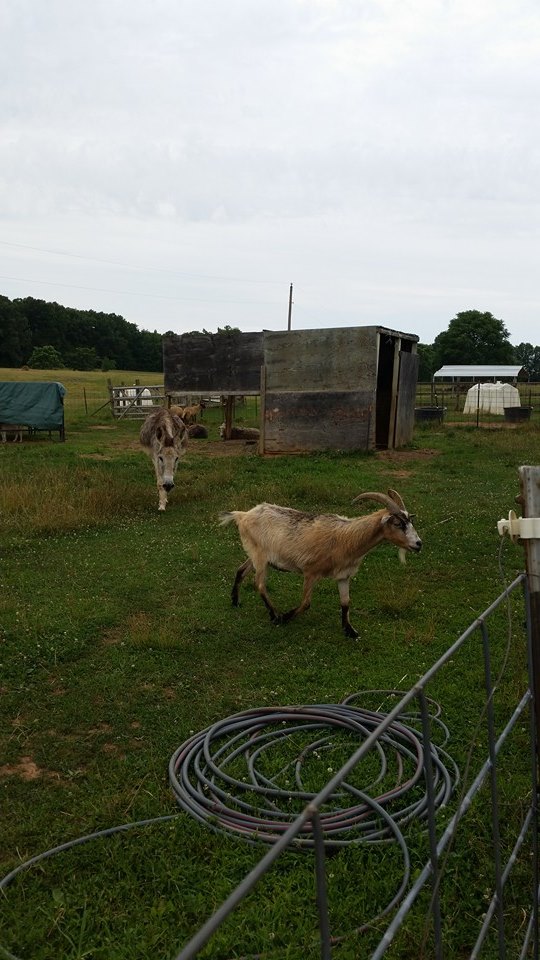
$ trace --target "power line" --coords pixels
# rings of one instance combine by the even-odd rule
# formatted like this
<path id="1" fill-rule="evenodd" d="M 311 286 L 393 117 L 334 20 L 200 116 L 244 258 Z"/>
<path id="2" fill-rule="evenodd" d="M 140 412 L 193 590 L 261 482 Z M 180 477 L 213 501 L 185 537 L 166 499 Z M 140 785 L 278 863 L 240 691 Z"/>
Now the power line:
<path id="1" fill-rule="evenodd" d="M 106 288 L 79 285 L 60 282 L 56 282 L 0 275 L 0 280 L 25 283 L 40 284 L 56 287 L 60 287 L 97 292 L 102 292 L 126 296 L 133 296 L 154 299 L 160 299 L 187 302 L 191 302 L 245 305 L 281 306 L 281 302 L 273 301 L 229 300 L 224 300 L 220 298 L 215 298 L 211 299 L 205 298 L 171 296 L 129 291 L 113 290 Z"/>
<path id="2" fill-rule="evenodd" d="M 60 250 L 52 250 L 45 248 L 8 241 L 0 240 L 1 245 L 59 256 L 68 257 L 85 261 L 100 263 L 117 266 L 127 269 L 139 271 L 143 270 L 175 276 L 195 279 L 218 280 L 224 282 L 235 282 L 257 284 L 270 284 L 281 285 L 283 281 L 219 276 L 182 272 L 149 266 L 142 267 L 113 260 L 82 255 Z"/>

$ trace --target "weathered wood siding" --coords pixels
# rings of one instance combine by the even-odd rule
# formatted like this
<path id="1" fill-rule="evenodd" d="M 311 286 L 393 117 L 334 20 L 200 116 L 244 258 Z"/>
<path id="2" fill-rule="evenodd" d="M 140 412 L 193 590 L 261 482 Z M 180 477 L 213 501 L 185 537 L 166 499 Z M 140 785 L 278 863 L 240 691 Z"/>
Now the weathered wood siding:
<path id="1" fill-rule="evenodd" d="M 251 333 L 232 332 L 222 334 L 189 333 L 181 335 L 168 334 L 163 339 L 164 382 L 166 393 L 211 394 L 260 394 L 260 373 L 263 360 L 263 332 Z"/>
<path id="2" fill-rule="evenodd" d="M 372 391 L 326 391 L 278 392 L 266 391 L 262 435 L 263 453 L 278 453 L 325 450 L 366 450 L 371 446 L 372 419 Z"/>
<path id="3" fill-rule="evenodd" d="M 375 422 L 373 417 L 377 374 L 377 327 L 364 327 L 265 333 L 264 345 L 266 393 L 263 410 L 262 449 L 267 453 L 324 450 L 366 450 L 374 445 Z"/>
<path id="4" fill-rule="evenodd" d="M 283 332 L 266 332 L 264 336 L 264 362 L 266 367 L 267 389 L 271 391 L 298 390 L 330 390 L 337 391 L 375 388 L 377 365 L 377 327 L 351 327 L 330 329 Z"/>
<path id="5" fill-rule="evenodd" d="M 416 389 L 418 376 L 419 358 L 416 353 L 400 351 L 400 358 L 397 407 L 396 413 L 395 432 L 393 446 L 397 448 L 411 441 L 413 437 L 414 427 L 414 413 L 416 398 Z"/>

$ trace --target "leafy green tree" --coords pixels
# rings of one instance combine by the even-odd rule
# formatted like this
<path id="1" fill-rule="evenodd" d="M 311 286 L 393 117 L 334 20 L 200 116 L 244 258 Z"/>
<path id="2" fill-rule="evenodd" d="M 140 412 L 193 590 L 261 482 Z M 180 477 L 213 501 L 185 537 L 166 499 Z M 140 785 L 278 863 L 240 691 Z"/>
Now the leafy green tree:
<path id="1" fill-rule="evenodd" d="M 6 297 L 0 297 L 0 365 L 21 366 L 36 347 L 53 346 L 61 357 L 72 360 L 75 351 L 82 349 L 94 350 L 97 358 L 106 357 L 118 368 L 130 370 L 161 371 L 163 367 L 162 360 L 162 337 L 157 331 L 139 330 L 137 326 L 118 315 L 101 313 L 92 310 L 84 311 L 27 297 L 11 301 Z M 76 363 L 80 369 L 81 355 Z M 93 366 L 100 365 L 98 359 Z"/>
<path id="2" fill-rule="evenodd" d="M 521 342 L 515 349 L 515 355 L 516 363 L 520 363 L 526 370 L 530 380 L 536 382 L 540 381 L 540 346 L 534 346 L 530 343 L 526 342 Z"/>
<path id="3" fill-rule="evenodd" d="M 7 367 L 17 367 L 24 364 L 32 349 L 32 341 L 31 332 L 26 318 L 16 302 L 11 302 L 6 296 L 0 296 L 0 366 Z"/>
<path id="4" fill-rule="evenodd" d="M 35 347 L 28 361 L 28 366 L 39 369 L 57 369 L 65 366 L 58 351 L 52 345 L 45 345 L 40 347 Z"/>
<path id="5" fill-rule="evenodd" d="M 65 358 L 67 366 L 75 370 L 86 371 L 95 370 L 100 367 L 101 362 L 94 347 L 77 347 L 76 349 L 69 352 Z"/>
<path id="6" fill-rule="evenodd" d="M 435 360 L 435 355 L 433 345 L 422 344 L 420 342 L 417 346 L 417 350 L 419 358 L 419 367 L 418 378 L 419 382 L 426 382 L 431 381 L 433 374 L 437 368 Z"/>
<path id="7" fill-rule="evenodd" d="M 514 362 L 514 349 L 509 340 L 509 334 L 502 320 L 496 318 L 489 312 L 483 312 L 476 310 L 469 310 L 458 313 L 450 323 L 448 329 L 437 336 L 433 344 L 437 367 L 446 364 L 509 364 Z"/>

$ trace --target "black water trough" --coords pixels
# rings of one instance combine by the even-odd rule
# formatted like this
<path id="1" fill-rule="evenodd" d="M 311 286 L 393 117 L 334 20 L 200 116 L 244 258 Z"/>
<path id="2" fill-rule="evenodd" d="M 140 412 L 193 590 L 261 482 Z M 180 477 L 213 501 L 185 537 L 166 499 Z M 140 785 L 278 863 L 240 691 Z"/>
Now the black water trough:
<path id="1" fill-rule="evenodd" d="M 423 422 L 434 421 L 443 422 L 444 414 L 447 408 L 446 407 L 432 406 L 426 406 L 424 407 L 416 407 L 414 413 L 416 423 L 417 422 Z"/>
<path id="2" fill-rule="evenodd" d="M 512 407 L 504 407 L 504 415 L 506 421 L 517 423 L 518 422 L 523 422 L 530 419 L 532 408 L 531 406 L 516 406 Z"/>

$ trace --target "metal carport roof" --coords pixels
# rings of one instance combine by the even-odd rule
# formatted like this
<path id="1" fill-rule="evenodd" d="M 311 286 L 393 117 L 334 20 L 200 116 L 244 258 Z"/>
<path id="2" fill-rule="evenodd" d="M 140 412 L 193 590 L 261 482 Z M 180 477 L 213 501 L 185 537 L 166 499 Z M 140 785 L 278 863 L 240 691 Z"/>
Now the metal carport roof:
<path id="1" fill-rule="evenodd" d="M 523 368 L 522 365 L 494 365 L 489 364 L 485 365 L 479 364 L 467 365 L 460 364 L 456 365 L 445 365 L 433 374 L 433 379 L 438 378 L 465 378 L 488 377 L 517 377 L 520 372 Z"/>

